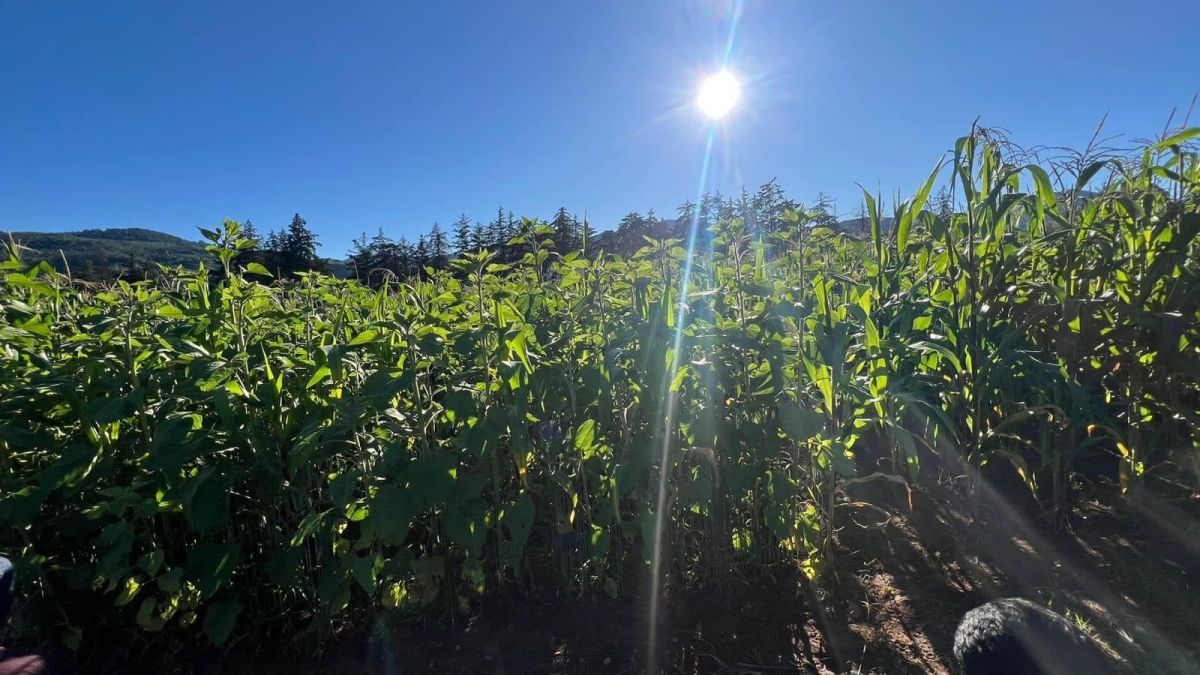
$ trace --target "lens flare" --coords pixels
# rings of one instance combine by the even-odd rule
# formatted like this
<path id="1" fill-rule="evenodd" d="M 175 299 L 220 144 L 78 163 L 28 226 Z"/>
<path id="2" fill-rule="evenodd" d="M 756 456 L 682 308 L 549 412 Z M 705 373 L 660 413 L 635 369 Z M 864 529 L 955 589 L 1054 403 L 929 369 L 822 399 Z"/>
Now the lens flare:
<path id="1" fill-rule="evenodd" d="M 697 97 L 697 105 L 705 115 L 713 119 L 721 119 L 734 108 L 740 97 L 741 91 L 738 81 L 730 71 L 724 69 L 704 79 Z"/>

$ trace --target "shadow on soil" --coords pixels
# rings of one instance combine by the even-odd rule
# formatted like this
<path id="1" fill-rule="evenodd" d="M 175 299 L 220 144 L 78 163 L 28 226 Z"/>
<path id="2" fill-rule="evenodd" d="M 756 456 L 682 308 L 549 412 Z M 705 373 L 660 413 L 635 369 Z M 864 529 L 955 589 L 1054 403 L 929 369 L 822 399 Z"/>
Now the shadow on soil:
<path id="1" fill-rule="evenodd" d="M 1079 506 L 1067 531 L 1054 531 L 1039 522 L 1029 499 L 1010 489 L 983 488 L 972 520 L 953 491 L 936 486 L 908 495 L 894 485 L 864 484 L 850 497 L 882 508 L 845 512 L 839 537 L 838 582 L 818 603 L 794 572 L 764 571 L 755 578 L 727 581 L 723 587 L 674 591 L 667 602 L 658 655 L 662 671 L 680 673 L 954 673 L 951 645 L 954 628 L 965 610 L 994 597 L 1021 596 L 1036 600 L 1075 620 L 1102 641 L 1120 670 L 1149 673 L 1200 673 L 1194 629 L 1200 622 L 1200 515 L 1193 499 L 1149 497 L 1124 513 L 1089 502 Z M 648 670 L 646 603 L 635 599 L 597 601 L 524 599 L 483 606 L 478 616 L 456 627 L 385 630 L 386 640 L 346 639 L 317 664 L 280 664 L 256 657 L 256 672 L 642 673 Z"/>

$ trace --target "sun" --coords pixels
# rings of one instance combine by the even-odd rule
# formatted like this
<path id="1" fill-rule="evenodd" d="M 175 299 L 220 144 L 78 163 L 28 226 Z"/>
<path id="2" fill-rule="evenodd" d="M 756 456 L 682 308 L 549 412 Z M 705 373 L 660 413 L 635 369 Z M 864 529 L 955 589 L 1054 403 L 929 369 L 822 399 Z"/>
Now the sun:
<path id="1" fill-rule="evenodd" d="M 724 69 L 704 79 L 697 97 L 697 105 L 705 115 L 714 120 L 722 118 L 731 111 L 738 101 L 741 91 L 739 83 L 732 73 Z"/>

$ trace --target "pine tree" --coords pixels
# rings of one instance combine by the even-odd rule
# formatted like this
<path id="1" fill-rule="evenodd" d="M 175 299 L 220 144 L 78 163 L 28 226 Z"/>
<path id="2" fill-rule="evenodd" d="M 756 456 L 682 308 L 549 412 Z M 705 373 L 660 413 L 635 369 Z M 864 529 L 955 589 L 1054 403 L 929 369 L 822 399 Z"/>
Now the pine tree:
<path id="1" fill-rule="evenodd" d="M 427 242 L 429 249 L 430 261 L 427 263 L 436 269 L 443 269 L 448 263 L 450 250 L 449 249 L 449 243 L 445 232 L 441 229 L 439 224 L 435 222 L 427 238 Z"/>
<path id="2" fill-rule="evenodd" d="M 722 198 L 719 193 L 712 193 L 706 192 L 702 197 L 698 207 L 698 221 L 700 229 L 706 229 L 718 220 L 720 215 Z"/>
<path id="3" fill-rule="evenodd" d="M 697 206 L 695 203 L 688 200 L 678 206 L 676 210 L 678 220 L 683 222 L 685 226 L 690 226 L 690 221 L 695 217 Z"/>
<path id="4" fill-rule="evenodd" d="M 405 277 L 416 275 L 419 271 L 417 261 L 416 247 L 408 241 L 404 236 L 398 241 L 394 242 L 396 259 L 396 267 L 395 271 L 398 276 Z"/>
<path id="5" fill-rule="evenodd" d="M 251 240 L 255 243 L 255 249 L 259 248 L 262 243 L 262 239 L 257 231 L 256 227 L 250 219 L 248 219 L 242 223 L 241 235 L 242 233 L 243 238 Z"/>
<path id="6" fill-rule="evenodd" d="M 499 206 L 496 220 L 489 223 L 488 230 L 488 239 L 490 247 L 498 249 L 506 243 L 508 238 L 505 235 L 504 212 L 503 208 Z"/>
<path id="7" fill-rule="evenodd" d="M 517 223 L 515 220 L 513 212 L 510 209 L 507 213 L 504 229 L 506 242 L 519 234 Z"/>
<path id="8" fill-rule="evenodd" d="M 471 250 L 471 221 L 466 214 L 462 214 L 456 222 L 454 228 L 454 254 L 461 255 Z"/>
<path id="9" fill-rule="evenodd" d="M 665 240 L 674 236 L 673 228 L 667 221 L 658 217 L 654 208 L 650 208 L 647 213 L 645 219 L 646 236 L 658 240 Z"/>
<path id="10" fill-rule="evenodd" d="M 282 264 L 283 234 L 273 229 L 270 230 L 263 246 L 260 247 L 260 253 L 262 257 L 262 264 L 277 277 L 282 276 Z"/>
<path id="11" fill-rule="evenodd" d="M 564 252 L 573 250 L 578 247 L 578 221 L 570 215 L 564 207 L 559 208 L 549 226 L 554 230 L 553 238 L 556 250 Z"/>
<path id="12" fill-rule="evenodd" d="M 244 267 L 253 262 L 265 264 L 267 256 L 262 250 L 262 241 L 254 225 L 251 220 L 248 219 L 240 224 L 240 236 L 247 240 L 251 241 L 253 244 L 250 248 L 239 251 L 233 258 L 231 262 L 237 267 Z"/>
<path id="13" fill-rule="evenodd" d="M 418 238 L 418 241 L 414 249 L 412 259 L 411 266 L 416 268 L 419 274 L 420 269 L 429 264 L 429 249 L 427 237 L 423 235 Z"/>
<path id="14" fill-rule="evenodd" d="M 370 273 L 373 266 L 371 243 L 368 241 L 366 233 L 364 231 L 359 237 L 352 240 L 352 248 L 347 257 L 355 274 L 355 278 L 364 283 L 368 283 Z"/>
<path id="15" fill-rule="evenodd" d="M 315 236 L 307 227 L 307 223 L 297 212 L 288 227 L 287 231 L 283 238 L 283 244 L 281 254 L 283 268 L 289 274 L 316 269 L 319 262 L 316 251 L 318 241 Z"/>
<path id="16" fill-rule="evenodd" d="M 480 223 L 476 222 L 473 229 L 471 239 L 472 250 L 478 252 L 488 247 L 487 241 L 487 235 L 484 226 Z"/>
<path id="17" fill-rule="evenodd" d="M 377 287 L 383 284 L 390 274 L 401 276 L 405 273 L 401 268 L 397 253 L 397 243 L 386 236 L 380 227 L 376 234 L 371 240 L 368 246 L 369 254 L 369 277 L 370 285 Z"/>
<path id="18" fill-rule="evenodd" d="M 753 201 L 743 185 L 738 199 L 734 205 L 734 211 L 736 216 L 742 219 L 748 232 L 758 232 L 760 223 L 753 205 Z"/>
<path id="19" fill-rule="evenodd" d="M 644 237 L 649 235 L 648 222 L 639 212 L 630 212 L 619 221 L 615 234 L 617 245 L 621 254 L 631 255 L 647 244 Z"/>
<path id="20" fill-rule="evenodd" d="M 763 230 L 770 232 L 779 230 L 781 215 L 780 211 L 783 195 L 782 190 L 773 177 L 770 181 L 761 185 L 752 199 L 752 207 L 755 214 L 755 219 Z"/>
<path id="21" fill-rule="evenodd" d="M 935 213 L 938 218 L 943 220 L 948 221 L 953 217 L 954 211 L 953 194 L 949 186 L 943 185 L 937 192 L 935 197 L 931 200 L 932 204 L 931 210 Z"/>
<path id="22" fill-rule="evenodd" d="M 816 205 L 813 210 L 816 216 L 813 223 L 815 227 L 826 227 L 832 229 L 836 229 L 838 222 L 837 208 L 835 200 L 822 192 L 818 192 L 816 200 Z"/>

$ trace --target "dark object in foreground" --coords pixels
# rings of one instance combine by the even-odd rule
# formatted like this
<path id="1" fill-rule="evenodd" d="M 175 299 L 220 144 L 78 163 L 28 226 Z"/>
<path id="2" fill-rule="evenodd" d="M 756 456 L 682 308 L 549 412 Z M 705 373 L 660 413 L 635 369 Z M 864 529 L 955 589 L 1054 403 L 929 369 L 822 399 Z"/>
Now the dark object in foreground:
<path id="1" fill-rule="evenodd" d="M 956 629 L 953 650 L 966 675 L 1036 674 L 1057 675 L 1067 673 L 1093 674 L 1110 672 L 1109 664 L 1096 643 L 1085 633 L 1067 619 L 1045 608 L 1020 598 L 1006 598 L 989 602 L 967 612 Z"/>
<path id="2" fill-rule="evenodd" d="M 0 675 L 37 675 L 44 672 L 45 663 L 42 658 L 34 655 L 20 656 L 9 656 L 4 648 L 0 646 Z M 14 603 L 15 587 L 15 576 L 12 564 L 5 557 L 0 557 L 0 636 L 3 636 L 8 617 Z"/>
<path id="3" fill-rule="evenodd" d="M 13 567 L 10 561 L 4 557 L 0 557 L 0 634 L 2 634 L 13 604 L 14 596 L 15 581 Z"/>

